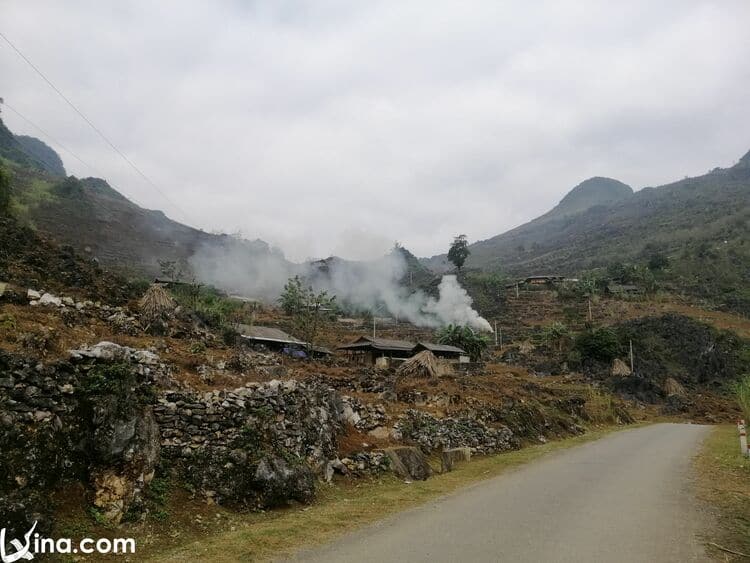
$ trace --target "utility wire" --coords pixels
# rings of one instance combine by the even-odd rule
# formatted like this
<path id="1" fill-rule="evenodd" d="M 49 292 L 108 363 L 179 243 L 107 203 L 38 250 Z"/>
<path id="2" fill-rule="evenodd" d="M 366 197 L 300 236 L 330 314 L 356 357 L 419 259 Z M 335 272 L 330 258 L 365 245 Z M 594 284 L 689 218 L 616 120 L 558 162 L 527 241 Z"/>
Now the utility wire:
<path id="1" fill-rule="evenodd" d="M 169 203 L 183 215 L 186 219 L 190 220 L 188 214 L 175 203 L 116 146 L 85 114 L 56 87 L 38 67 L 27 57 L 0 31 L 0 37 L 37 73 L 67 104 L 98 134 L 128 165 L 149 184 Z"/>
<path id="2" fill-rule="evenodd" d="M 42 128 L 9 104 L 4 100 L 1 106 L 10 110 L 23 120 L 34 128 L 47 138 L 52 144 L 56 145 L 64 151 L 69 154 L 90 170 L 95 173 L 98 177 L 103 178 L 104 174 L 92 165 L 80 157 L 74 152 L 52 136 Z M 110 181 L 107 181 L 111 186 L 119 192 L 124 194 L 126 192 Z M 128 197 L 134 202 L 141 207 L 144 206 L 132 195 Z"/>

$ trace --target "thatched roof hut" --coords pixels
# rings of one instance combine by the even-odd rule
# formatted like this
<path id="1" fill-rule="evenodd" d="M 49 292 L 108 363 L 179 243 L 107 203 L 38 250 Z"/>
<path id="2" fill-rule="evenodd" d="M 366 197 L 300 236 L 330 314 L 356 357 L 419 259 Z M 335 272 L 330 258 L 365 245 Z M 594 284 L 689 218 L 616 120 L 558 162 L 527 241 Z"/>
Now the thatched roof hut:
<path id="1" fill-rule="evenodd" d="M 142 316 L 149 322 L 152 322 L 170 316 L 176 308 L 176 303 L 165 289 L 159 284 L 154 283 L 150 286 L 141 299 L 139 305 Z"/>
<path id="2" fill-rule="evenodd" d="M 425 350 L 406 360 L 397 368 L 396 372 L 397 376 L 408 377 L 426 377 L 433 378 L 439 376 L 441 370 L 438 360 L 434 354 L 429 350 Z"/>

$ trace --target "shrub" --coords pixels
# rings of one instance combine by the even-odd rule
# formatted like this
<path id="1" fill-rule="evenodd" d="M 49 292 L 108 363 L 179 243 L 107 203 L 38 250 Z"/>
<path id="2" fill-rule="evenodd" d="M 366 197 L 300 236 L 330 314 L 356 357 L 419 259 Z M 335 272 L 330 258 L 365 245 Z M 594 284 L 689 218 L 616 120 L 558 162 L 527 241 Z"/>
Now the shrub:
<path id="1" fill-rule="evenodd" d="M 0 164 L 0 215 L 4 215 L 8 213 L 10 208 L 10 176 Z"/>
<path id="2" fill-rule="evenodd" d="M 620 348 L 618 339 L 615 333 L 611 330 L 607 328 L 590 328 L 578 335 L 575 341 L 575 348 L 578 351 L 583 362 L 590 361 L 609 362 L 613 361 L 618 354 Z"/>
<path id="3" fill-rule="evenodd" d="M 735 390 L 736 396 L 744 417 L 746 423 L 750 423 L 750 375 L 745 375 L 737 384 Z"/>

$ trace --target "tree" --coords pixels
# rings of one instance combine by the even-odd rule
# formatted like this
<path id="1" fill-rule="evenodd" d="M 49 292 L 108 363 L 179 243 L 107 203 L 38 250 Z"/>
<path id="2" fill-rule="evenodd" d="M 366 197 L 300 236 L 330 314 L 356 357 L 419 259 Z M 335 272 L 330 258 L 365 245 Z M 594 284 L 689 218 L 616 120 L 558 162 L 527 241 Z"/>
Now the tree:
<path id="1" fill-rule="evenodd" d="M 570 331 L 567 326 L 563 323 L 556 321 L 546 326 L 542 330 L 543 339 L 548 343 L 552 342 L 557 344 L 558 351 L 561 352 L 563 344 L 570 335 Z"/>
<path id="2" fill-rule="evenodd" d="M 659 252 L 655 252 L 650 255 L 647 263 L 649 270 L 654 271 L 660 271 L 666 269 L 669 265 L 669 258 L 663 253 Z"/>
<path id="3" fill-rule="evenodd" d="M 470 253 L 471 253 L 469 249 L 466 235 L 462 234 L 455 237 L 450 247 L 448 254 L 448 258 L 456 267 L 459 273 Z"/>
<path id="4" fill-rule="evenodd" d="M 10 205 L 10 176 L 0 164 L 0 215 L 4 215 L 9 213 Z"/>
<path id="5" fill-rule="evenodd" d="M 288 315 L 293 315 L 302 309 L 305 296 L 305 289 L 299 276 L 295 276 L 288 279 L 278 300 L 283 311 Z"/>
<path id="6" fill-rule="evenodd" d="M 454 325 L 451 324 L 438 331 L 437 336 L 438 343 L 459 347 L 466 351 L 472 361 L 479 361 L 489 344 L 489 340 L 485 335 L 475 332 L 470 326 Z"/>
<path id="7" fill-rule="evenodd" d="M 310 286 L 305 286 L 299 276 L 294 276 L 293 278 L 289 278 L 279 299 L 282 308 L 285 312 L 293 317 L 292 321 L 295 331 L 305 343 L 308 351 L 314 347 L 320 330 L 332 315 L 335 307 L 335 297 L 329 297 L 326 291 L 317 292 Z"/>

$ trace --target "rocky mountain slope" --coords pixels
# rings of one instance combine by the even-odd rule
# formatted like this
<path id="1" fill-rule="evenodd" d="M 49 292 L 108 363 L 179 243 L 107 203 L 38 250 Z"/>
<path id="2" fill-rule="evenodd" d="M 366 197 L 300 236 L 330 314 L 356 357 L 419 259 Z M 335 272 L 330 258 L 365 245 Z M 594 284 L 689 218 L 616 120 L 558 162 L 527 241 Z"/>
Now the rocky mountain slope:
<path id="1" fill-rule="evenodd" d="M 28 224 L 50 234 L 61 243 L 69 245 L 104 264 L 140 274 L 156 275 L 160 273 L 159 261 L 185 262 L 199 249 L 223 249 L 230 246 L 235 253 L 239 247 L 250 255 L 267 256 L 271 251 L 264 241 L 240 241 L 227 235 L 210 234 L 172 220 L 160 211 L 144 209 L 132 202 L 101 179 L 66 177 L 62 162 L 56 152 L 38 139 L 13 135 L 0 119 L 0 157 L 11 173 L 15 215 Z"/>
<path id="2" fill-rule="evenodd" d="M 550 212 L 528 223 L 497 236 L 472 244 L 467 267 L 497 269 L 520 275 L 551 272 L 574 273 L 580 270 L 606 264 L 615 259 L 636 258 L 649 243 L 673 252 L 686 243 L 719 243 L 748 234 L 748 220 L 750 216 L 750 152 L 733 167 L 726 169 L 716 169 L 703 176 L 681 180 L 658 188 L 646 188 L 635 193 L 625 184 L 605 178 L 592 178 L 578 185 Z M 445 255 L 438 255 L 423 262 L 434 269 L 446 268 Z"/>
<path id="3" fill-rule="evenodd" d="M 519 276 L 554 273 L 575 275 L 587 270 L 623 262 L 644 263 L 655 253 L 663 255 L 671 262 L 672 280 L 676 288 L 709 299 L 736 303 L 748 301 L 741 289 L 750 275 L 750 164 L 750 152 L 732 167 L 725 169 L 717 168 L 702 176 L 685 179 L 656 188 L 645 188 L 635 193 L 625 184 L 607 178 L 592 178 L 578 185 L 553 209 L 545 215 L 500 235 L 472 244 L 467 267 Z M 425 265 L 437 272 L 451 267 L 444 254 L 423 260 Z"/>

